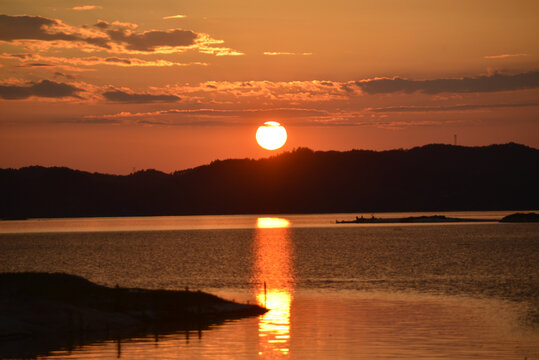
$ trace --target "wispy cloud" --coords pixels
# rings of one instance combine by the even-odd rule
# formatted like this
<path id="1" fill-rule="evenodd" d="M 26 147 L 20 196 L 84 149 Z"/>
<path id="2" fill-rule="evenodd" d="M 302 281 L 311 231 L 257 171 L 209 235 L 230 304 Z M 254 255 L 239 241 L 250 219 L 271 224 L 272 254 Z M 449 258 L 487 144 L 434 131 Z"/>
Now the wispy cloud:
<path id="1" fill-rule="evenodd" d="M 69 74 L 67 74 L 60 72 L 58 72 L 58 71 L 54 73 L 54 77 L 63 77 L 70 80 L 73 80 L 75 77 Z"/>
<path id="2" fill-rule="evenodd" d="M 289 52 L 265 52 L 262 54 L 271 56 L 284 55 L 295 55 L 295 53 Z"/>
<path id="3" fill-rule="evenodd" d="M 308 56 L 313 54 L 311 53 L 303 53 L 285 52 L 263 52 L 264 55 L 271 56 L 288 55 L 299 55 Z"/>
<path id="4" fill-rule="evenodd" d="M 85 11 L 90 10 L 103 9 L 103 7 L 102 6 L 90 5 L 84 5 L 82 6 L 76 6 L 72 8 L 72 10 L 79 11 Z"/>
<path id="5" fill-rule="evenodd" d="M 171 90 L 176 93 L 189 94 L 196 96 L 208 96 L 209 93 L 214 100 L 219 99 L 233 101 L 236 99 L 256 99 L 269 101 L 298 102 L 323 102 L 335 100 L 345 100 L 356 93 L 343 90 L 343 83 L 339 82 L 325 81 L 313 80 L 315 81 L 284 81 L 280 82 L 266 81 L 241 81 L 237 82 L 219 81 L 210 81 L 202 83 L 197 86 L 172 86 Z"/>
<path id="6" fill-rule="evenodd" d="M 161 19 L 180 19 L 188 17 L 185 15 L 180 14 L 178 15 L 166 16 Z"/>
<path id="7" fill-rule="evenodd" d="M 501 59 L 513 57 L 520 57 L 529 56 L 529 54 L 523 53 L 516 53 L 514 54 L 502 54 L 496 55 L 484 56 L 485 59 Z"/>
<path id="8" fill-rule="evenodd" d="M 109 115 L 104 115 L 107 117 L 133 117 L 155 115 L 161 115 L 180 114 L 213 117 L 239 117 L 246 116 L 251 117 L 260 115 L 274 117 L 306 115 L 312 116 L 315 115 L 326 115 L 329 113 L 325 110 L 298 108 L 281 108 L 259 109 L 241 109 L 237 110 L 223 109 L 213 109 L 205 108 L 203 109 L 172 109 L 149 112 L 135 113 L 125 112 Z"/>
<path id="9" fill-rule="evenodd" d="M 116 21 L 110 22 L 103 20 L 99 19 L 95 25 L 94 23 L 94 26 L 101 29 L 105 29 L 110 27 L 113 26 L 134 30 L 138 28 L 138 24 L 128 22 L 124 22 Z"/>
<path id="10" fill-rule="evenodd" d="M 130 112 L 126 111 L 113 114 L 95 115 L 90 115 L 83 117 L 86 119 L 99 120 L 114 120 L 142 124 L 184 126 L 210 126 L 214 125 L 223 126 L 231 126 L 244 125 L 249 123 L 256 119 L 278 118 L 288 122 L 288 124 L 304 122 L 318 123 L 322 124 L 330 121 L 333 116 L 326 111 L 318 109 L 300 108 L 237 109 L 236 110 L 226 109 L 219 109 L 204 108 L 200 109 L 173 109 L 145 112 Z"/>
<path id="11" fill-rule="evenodd" d="M 36 66 L 36 62 L 39 61 L 40 66 L 61 66 L 65 64 L 76 66 L 94 66 L 99 65 L 108 66 L 131 67 L 157 67 L 188 66 L 207 66 L 207 63 L 200 62 L 182 63 L 175 62 L 162 59 L 152 60 L 147 60 L 131 57 L 89 57 L 75 58 L 43 56 L 36 54 L 16 54 L 2 53 L 0 58 L 17 60 L 21 65 L 18 66 Z"/>
<path id="12" fill-rule="evenodd" d="M 48 67 L 52 66 L 51 64 L 41 63 L 37 63 L 29 62 L 18 66 L 21 67 Z"/>
<path id="13" fill-rule="evenodd" d="M 537 103 L 518 103 L 496 104 L 472 104 L 452 105 L 430 106 L 395 106 L 372 108 L 367 108 L 367 110 L 371 112 L 382 113 L 405 112 L 432 112 L 455 111 L 466 111 L 486 109 L 507 108 L 532 107 L 539 107 L 539 102 Z"/>

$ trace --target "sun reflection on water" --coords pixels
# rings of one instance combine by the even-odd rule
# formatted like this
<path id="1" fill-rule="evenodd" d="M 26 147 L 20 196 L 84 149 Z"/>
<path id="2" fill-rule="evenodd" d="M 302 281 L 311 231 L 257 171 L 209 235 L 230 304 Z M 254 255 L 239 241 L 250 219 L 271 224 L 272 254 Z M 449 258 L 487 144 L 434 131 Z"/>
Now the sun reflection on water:
<path id="1" fill-rule="evenodd" d="M 252 281 L 255 290 L 258 304 L 266 307 L 270 310 L 259 318 L 259 355 L 273 357 L 277 354 L 285 355 L 289 354 L 290 328 L 290 312 L 294 281 L 293 277 L 292 248 L 289 232 L 290 221 L 280 218 L 258 218 L 254 245 L 255 259 L 254 270 Z"/>
<path id="2" fill-rule="evenodd" d="M 281 218 L 263 217 L 265 218 L 257 218 L 257 228 L 283 228 L 288 227 L 290 226 L 290 222 L 288 220 Z"/>

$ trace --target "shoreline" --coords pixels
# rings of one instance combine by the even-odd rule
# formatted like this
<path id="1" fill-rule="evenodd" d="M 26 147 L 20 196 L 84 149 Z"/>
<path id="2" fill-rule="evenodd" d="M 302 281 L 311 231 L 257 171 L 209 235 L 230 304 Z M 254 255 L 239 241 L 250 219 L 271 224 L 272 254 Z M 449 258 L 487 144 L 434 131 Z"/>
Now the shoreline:
<path id="1" fill-rule="evenodd" d="M 257 305 L 236 303 L 201 291 L 152 290 L 101 286 L 91 282 L 82 277 L 60 273 L 0 273 L 0 358 L 33 357 L 69 347 L 74 344 L 82 345 L 106 339 L 123 339 L 135 336 L 181 330 L 202 330 L 227 320 L 264 314 L 268 310 Z"/>

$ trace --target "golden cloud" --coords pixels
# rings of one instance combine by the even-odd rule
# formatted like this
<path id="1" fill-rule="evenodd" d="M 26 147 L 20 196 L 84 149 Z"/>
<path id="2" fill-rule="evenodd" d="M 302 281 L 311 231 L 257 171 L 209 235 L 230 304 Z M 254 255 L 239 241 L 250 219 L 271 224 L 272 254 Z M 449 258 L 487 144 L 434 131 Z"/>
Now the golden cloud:
<path id="1" fill-rule="evenodd" d="M 76 6 L 72 8 L 72 10 L 79 11 L 83 11 L 99 9 L 103 9 L 103 7 L 102 6 L 90 5 L 85 5 L 83 6 Z"/>

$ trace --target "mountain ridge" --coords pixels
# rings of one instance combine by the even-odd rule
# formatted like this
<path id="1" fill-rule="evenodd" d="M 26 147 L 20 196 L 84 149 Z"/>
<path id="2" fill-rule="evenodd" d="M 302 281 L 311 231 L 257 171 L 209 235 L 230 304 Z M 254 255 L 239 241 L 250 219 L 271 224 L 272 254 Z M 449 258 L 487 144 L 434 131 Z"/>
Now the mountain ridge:
<path id="1" fill-rule="evenodd" d="M 0 214 L 0 218 L 180 215 L 211 214 L 351 212 L 465 210 L 523 210 L 539 208 L 539 150 L 521 144 L 510 143 L 476 147 L 433 144 L 408 149 L 383 150 L 315 151 L 303 148 L 256 160 L 247 158 L 216 160 L 208 164 L 168 173 L 151 169 L 138 171 L 128 175 L 93 173 L 61 167 L 30 166 L 17 169 L 0 169 Z"/>

